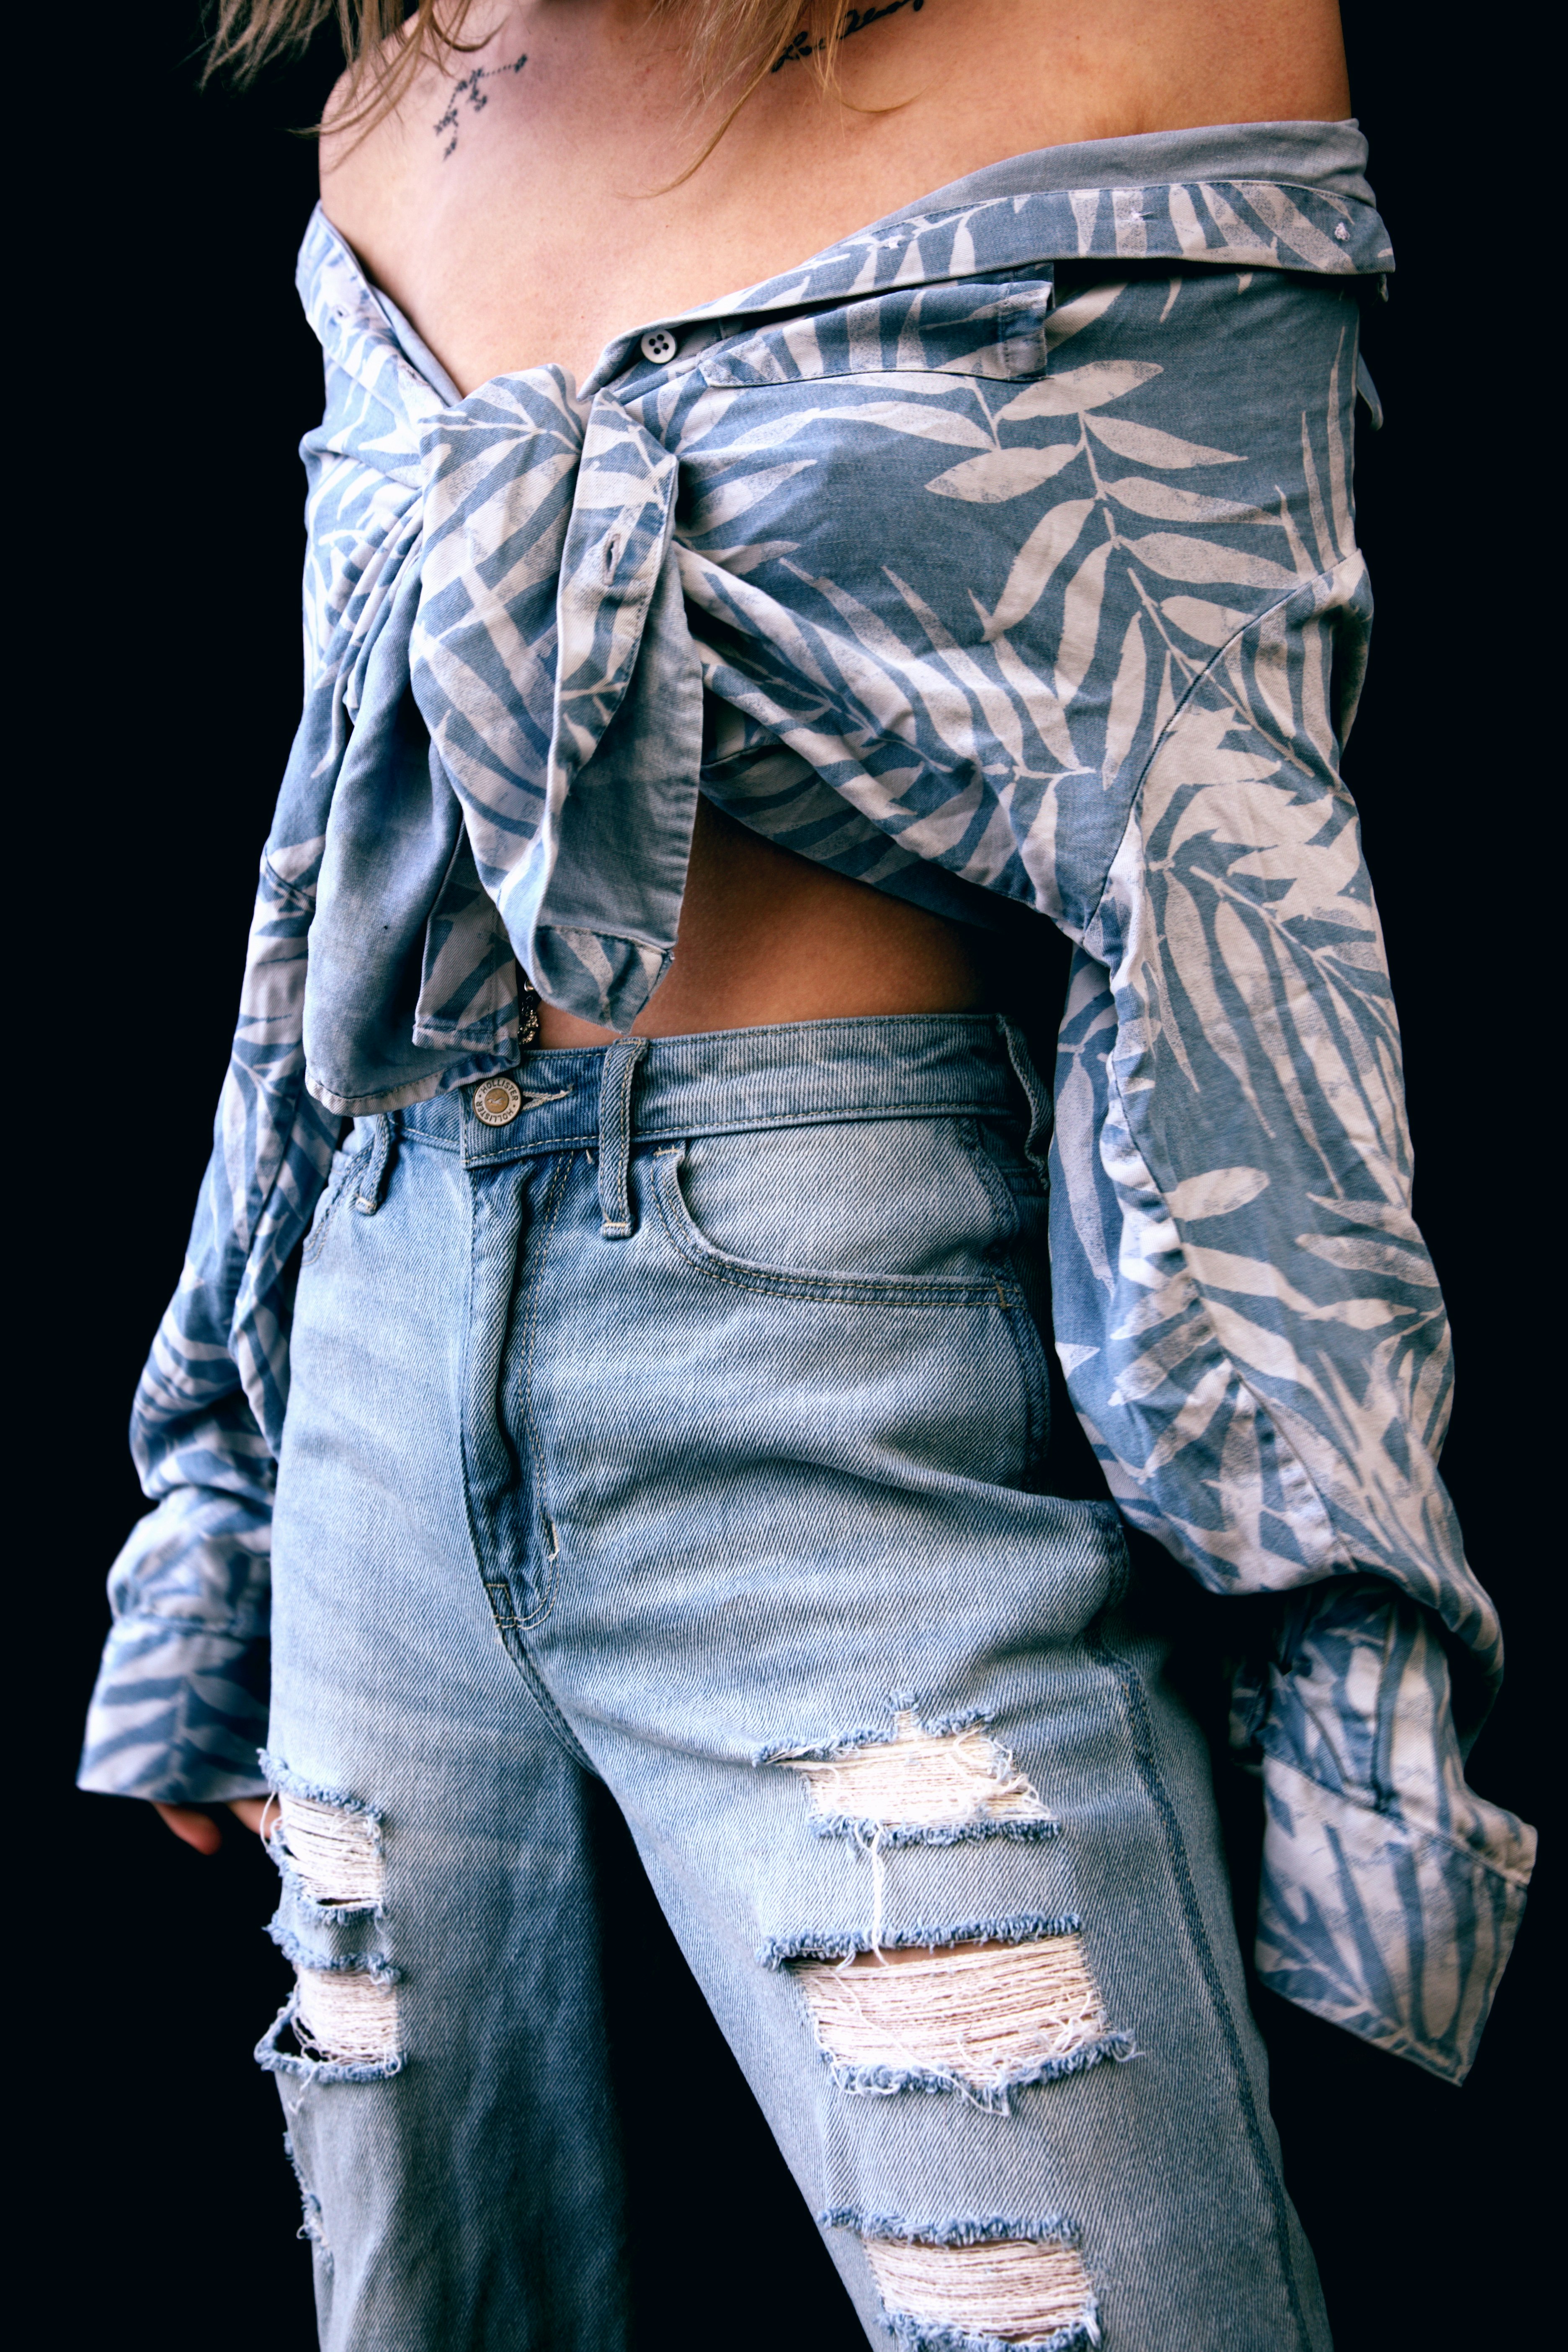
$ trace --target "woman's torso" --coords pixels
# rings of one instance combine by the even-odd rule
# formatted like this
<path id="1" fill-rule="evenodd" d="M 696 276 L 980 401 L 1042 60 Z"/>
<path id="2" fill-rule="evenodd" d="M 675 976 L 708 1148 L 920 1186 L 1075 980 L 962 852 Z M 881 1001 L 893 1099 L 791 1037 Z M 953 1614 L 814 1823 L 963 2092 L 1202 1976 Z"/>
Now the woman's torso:
<path id="1" fill-rule="evenodd" d="M 379 284 L 404 310 L 465 394 L 490 377 L 555 361 L 583 381 L 613 333 L 767 278 L 931 189 L 1011 155 L 1050 145 L 1223 121 L 1341 119 L 1350 106 L 1336 0 L 1274 0 L 1266 10 L 1215 0 L 900 0 L 840 47 L 841 100 L 823 96 L 808 64 L 795 59 L 766 76 L 710 155 L 673 186 L 724 117 L 725 100 L 694 113 L 677 21 L 650 25 L 640 0 L 479 0 L 449 75 L 423 68 L 395 113 L 362 136 L 328 134 L 322 152 L 323 207 Z M 971 1010 L 984 1000 L 983 970 L 963 929 L 763 841 L 704 806 L 696 831 L 674 965 L 635 1027 L 649 1036 L 806 1019 Z M 610 1034 L 545 1006 L 545 1044 L 589 1044 Z"/>

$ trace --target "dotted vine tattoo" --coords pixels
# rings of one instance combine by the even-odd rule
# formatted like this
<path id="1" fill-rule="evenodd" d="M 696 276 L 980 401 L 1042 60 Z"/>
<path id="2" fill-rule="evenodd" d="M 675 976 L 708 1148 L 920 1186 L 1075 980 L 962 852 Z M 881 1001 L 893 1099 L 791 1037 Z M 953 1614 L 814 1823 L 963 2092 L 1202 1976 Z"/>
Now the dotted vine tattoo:
<path id="1" fill-rule="evenodd" d="M 481 86 L 488 79 L 520 73 L 529 60 L 525 52 L 510 64 L 493 68 L 475 69 L 454 83 L 451 99 L 444 114 L 432 127 L 437 138 L 451 133 L 442 152 L 442 161 L 448 159 L 458 147 L 459 133 L 459 106 L 465 100 L 473 113 L 481 110 L 489 101 Z M 894 5 L 902 5 L 902 0 L 894 0 Z"/>
<path id="2" fill-rule="evenodd" d="M 482 85 L 489 79 L 520 73 L 528 62 L 527 53 L 521 53 L 511 63 L 490 68 L 476 68 L 454 82 L 448 105 L 432 127 L 435 136 L 446 139 L 441 160 L 447 160 L 458 149 L 460 132 L 460 110 L 465 102 L 473 114 L 481 111 L 489 102 Z M 837 37 L 844 40 L 908 6 L 914 15 L 921 12 L 926 0 L 885 0 L 879 6 L 872 0 L 868 5 L 850 8 Z M 826 37 L 815 40 L 802 28 L 774 61 L 771 70 L 775 73 L 790 64 L 804 61 L 827 46 Z"/>
<path id="3" fill-rule="evenodd" d="M 863 8 L 851 7 L 837 36 L 838 40 L 846 39 L 909 5 L 912 13 L 921 13 L 926 0 L 886 0 L 883 5 L 870 5 Z M 813 41 L 804 29 L 799 30 L 774 62 L 772 70 L 774 74 L 792 62 L 803 61 L 827 47 L 826 37 Z"/>

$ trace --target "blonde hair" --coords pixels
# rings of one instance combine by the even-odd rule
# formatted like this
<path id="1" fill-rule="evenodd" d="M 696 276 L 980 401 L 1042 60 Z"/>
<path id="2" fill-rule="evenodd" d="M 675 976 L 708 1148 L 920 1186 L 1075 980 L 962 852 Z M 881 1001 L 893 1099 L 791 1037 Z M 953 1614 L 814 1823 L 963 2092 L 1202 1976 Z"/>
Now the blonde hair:
<path id="1" fill-rule="evenodd" d="M 206 77 L 223 73 L 246 86 L 274 58 L 301 53 L 322 27 L 334 20 L 348 66 L 346 102 L 334 116 L 334 129 L 367 131 L 397 106 L 424 63 L 449 71 L 453 61 L 483 45 L 462 38 L 472 0 L 216 0 L 216 22 L 205 67 Z M 687 47 L 694 110 L 724 94 L 731 100 L 697 160 L 703 161 L 755 89 L 775 68 L 790 59 L 807 60 L 825 90 L 835 87 L 837 43 L 870 14 L 844 0 L 647 0 L 651 22 L 664 21 Z"/>

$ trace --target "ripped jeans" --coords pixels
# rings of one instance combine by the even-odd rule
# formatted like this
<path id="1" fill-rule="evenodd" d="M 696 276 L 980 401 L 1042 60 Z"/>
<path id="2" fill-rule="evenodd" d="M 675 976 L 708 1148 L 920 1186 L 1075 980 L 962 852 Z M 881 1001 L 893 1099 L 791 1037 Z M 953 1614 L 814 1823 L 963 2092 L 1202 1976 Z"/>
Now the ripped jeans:
<path id="1" fill-rule="evenodd" d="M 525 1055 L 514 1076 L 355 1124 L 305 1245 L 278 1502 L 271 1772 L 284 1893 L 276 1929 L 299 1980 L 258 2055 L 278 2074 L 314 2247 L 322 2345 L 341 2352 L 622 2352 L 628 2337 L 616 2134 L 607 2083 L 586 1790 L 596 1775 L 624 1812 L 660 1904 L 819 2223 L 872 2346 L 935 2352 L 1098 2345 L 1121 2352 L 1291 2352 L 1329 2343 L 1314 2267 L 1281 2183 L 1259 2040 L 1247 2013 L 1203 1738 L 1170 1686 L 1112 1507 L 1041 1491 L 1048 1384 L 1033 1293 L 1044 1252 L 1044 1103 L 1010 1024 L 977 1016 L 842 1021 Z"/>

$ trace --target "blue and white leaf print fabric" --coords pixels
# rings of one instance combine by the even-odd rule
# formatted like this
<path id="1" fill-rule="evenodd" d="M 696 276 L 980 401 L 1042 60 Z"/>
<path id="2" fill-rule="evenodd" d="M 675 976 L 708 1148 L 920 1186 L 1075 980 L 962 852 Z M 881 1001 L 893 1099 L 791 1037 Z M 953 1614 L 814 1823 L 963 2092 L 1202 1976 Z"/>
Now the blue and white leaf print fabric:
<path id="1" fill-rule="evenodd" d="M 544 365 L 458 393 L 318 212 L 303 242 L 300 287 L 326 357 L 327 414 L 307 441 L 306 707 L 266 852 L 233 1060 L 188 1262 L 137 1398 L 136 1457 L 154 1501 L 113 1571 L 114 1625 L 90 1722 L 84 1785 L 173 1800 L 258 1790 L 269 1488 L 287 1393 L 289 1258 L 309 1222 L 344 1114 L 391 1109 L 516 1062 L 519 963 L 551 1003 L 624 1032 L 668 968 L 699 791 L 757 832 L 862 881 L 974 922 L 995 893 L 1047 914 L 1077 944 L 1058 1064 L 1052 1238 L 1056 1338 L 1072 1396 L 1121 1507 L 1216 1592 L 1284 1595 L 1273 1663 L 1237 1693 L 1238 1738 L 1260 1759 L 1268 1811 L 1258 1965 L 1285 1996 L 1455 2080 L 1467 2071 L 1521 1910 L 1533 1833 L 1466 1787 L 1448 1677 L 1451 1650 L 1477 1688 L 1496 1684 L 1500 1638 L 1435 1466 L 1449 1398 L 1447 1324 L 1411 1202 L 1397 1026 L 1355 813 L 1337 769 L 1364 663 L 1371 604 L 1351 506 L 1359 310 L 1392 264 L 1353 125 L 1250 125 L 1047 151 L 980 173 L 746 293 L 676 319 L 612 343 L 584 387 Z"/>

